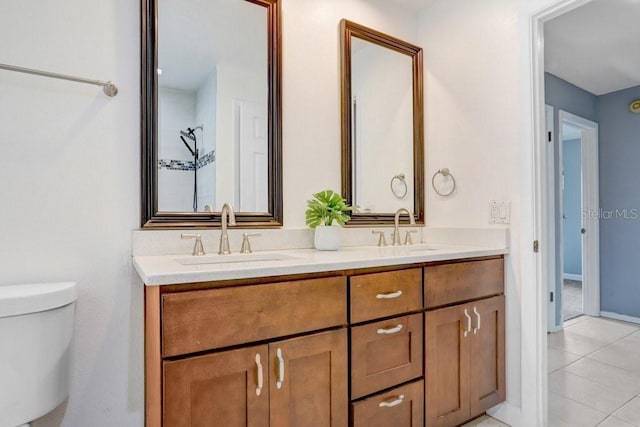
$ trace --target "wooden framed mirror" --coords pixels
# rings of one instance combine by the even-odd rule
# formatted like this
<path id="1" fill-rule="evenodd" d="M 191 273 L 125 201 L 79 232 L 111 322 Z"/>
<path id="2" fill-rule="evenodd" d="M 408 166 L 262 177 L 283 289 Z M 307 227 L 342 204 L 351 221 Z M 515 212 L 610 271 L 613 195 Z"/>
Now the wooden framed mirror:
<path id="1" fill-rule="evenodd" d="M 414 214 L 416 223 L 424 225 L 424 136 L 423 75 L 422 48 L 416 46 L 380 32 L 344 19 L 341 22 L 341 63 L 342 155 L 342 193 L 347 202 L 358 207 L 358 211 L 352 215 L 348 225 L 393 224 L 395 211 L 400 208 L 410 209 Z"/>
<path id="2" fill-rule="evenodd" d="M 264 227 L 282 226 L 281 84 L 281 44 L 279 0 L 142 0 L 141 74 L 142 156 L 142 226 L 146 228 L 219 227 L 222 204 L 229 202 L 235 207 L 237 226 Z"/>

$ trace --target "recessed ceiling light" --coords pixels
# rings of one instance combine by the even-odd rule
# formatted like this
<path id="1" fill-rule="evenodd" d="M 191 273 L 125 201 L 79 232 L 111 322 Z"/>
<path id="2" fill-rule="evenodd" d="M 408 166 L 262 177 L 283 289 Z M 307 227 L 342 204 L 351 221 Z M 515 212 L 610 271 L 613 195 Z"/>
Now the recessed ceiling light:
<path id="1" fill-rule="evenodd" d="M 162 75 L 162 69 L 158 68 L 157 69 L 157 75 Z"/>

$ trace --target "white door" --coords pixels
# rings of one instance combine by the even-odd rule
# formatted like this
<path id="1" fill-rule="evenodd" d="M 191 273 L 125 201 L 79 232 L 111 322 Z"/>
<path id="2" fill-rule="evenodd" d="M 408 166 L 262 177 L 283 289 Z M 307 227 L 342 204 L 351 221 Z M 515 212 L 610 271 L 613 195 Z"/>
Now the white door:
<path id="1" fill-rule="evenodd" d="M 235 136 L 236 150 L 236 175 L 238 192 L 236 196 L 237 210 L 241 212 L 268 212 L 268 202 L 268 145 L 267 122 L 267 111 L 265 106 L 254 102 L 236 100 L 234 111 L 237 115 L 238 131 Z"/>
<path id="2" fill-rule="evenodd" d="M 580 131 L 581 151 L 582 203 L 582 237 L 581 241 L 582 251 L 582 276 L 583 310 L 585 314 L 593 316 L 600 316 L 600 286 L 599 279 L 600 275 L 599 238 L 599 178 L 598 155 L 598 124 L 586 119 L 564 111 L 560 110 L 559 115 L 560 133 L 558 137 L 559 141 L 563 140 L 563 124 L 568 124 Z M 557 231 L 562 239 L 562 230 Z"/>

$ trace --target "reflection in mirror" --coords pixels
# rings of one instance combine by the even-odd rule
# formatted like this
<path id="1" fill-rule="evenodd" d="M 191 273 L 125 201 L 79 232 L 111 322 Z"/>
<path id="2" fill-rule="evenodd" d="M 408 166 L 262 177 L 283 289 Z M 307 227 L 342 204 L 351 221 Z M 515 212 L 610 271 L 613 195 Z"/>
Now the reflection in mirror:
<path id="1" fill-rule="evenodd" d="M 392 223 L 394 214 L 400 207 L 412 210 L 418 223 L 424 223 L 424 171 L 422 73 L 422 52 L 421 48 L 344 19 L 341 23 L 342 31 L 342 187 L 345 199 L 359 207 L 358 212 L 353 214 L 349 225 Z"/>
<path id="2" fill-rule="evenodd" d="M 219 221 L 221 206 L 230 201 L 238 214 L 237 221 L 245 225 L 279 225 L 282 207 L 281 194 L 279 83 L 279 25 L 276 0 L 142 0 L 146 19 L 146 41 L 143 46 L 146 80 L 143 84 L 143 113 L 146 117 L 143 139 L 144 168 L 143 177 L 143 204 L 147 205 L 143 217 L 143 226 L 207 226 Z"/>
<path id="3" fill-rule="evenodd" d="M 353 37 L 351 44 L 351 92 L 352 126 L 351 130 L 353 181 L 353 199 L 361 213 L 394 213 L 398 208 L 411 206 L 413 202 L 413 110 L 412 57 L 364 40 Z M 403 179 L 393 178 L 403 174 Z M 382 82 L 394 82 L 389 85 Z M 404 183 L 407 188 L 400 188 Z"/>

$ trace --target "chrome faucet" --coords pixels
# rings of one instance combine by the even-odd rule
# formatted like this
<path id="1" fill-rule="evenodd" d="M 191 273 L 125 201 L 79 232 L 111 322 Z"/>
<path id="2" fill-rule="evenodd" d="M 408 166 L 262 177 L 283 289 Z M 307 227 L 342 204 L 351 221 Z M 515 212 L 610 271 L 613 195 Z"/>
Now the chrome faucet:
<path id="1" fill-rule="evenodd" d="M 235 213 L 233 208 L 230 203 L 226 203 L 222 206 L 221 217 L 221 233 L 219 245 L 218 255 L 228 254 L 232 253 L 230 252 L 229 242 L 227 230 L 227 220 L 229 226 L 236 226 Z"/>
<path id="2" fill-rule="evenodd" d="M 392 244 L 395 246 L 401 245 L 400 233 L 399 228 L 399 220 L 400 214 L 404 212 L 408 214 L 410 222 L 410 224 L 415 225 L 414 217 L 410 210 L 406 208 L 400 208 L 395 212 L 394 223 L 394 229 L 392 237 Z"/>

